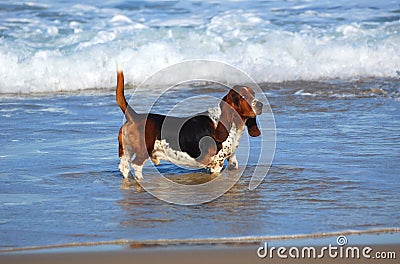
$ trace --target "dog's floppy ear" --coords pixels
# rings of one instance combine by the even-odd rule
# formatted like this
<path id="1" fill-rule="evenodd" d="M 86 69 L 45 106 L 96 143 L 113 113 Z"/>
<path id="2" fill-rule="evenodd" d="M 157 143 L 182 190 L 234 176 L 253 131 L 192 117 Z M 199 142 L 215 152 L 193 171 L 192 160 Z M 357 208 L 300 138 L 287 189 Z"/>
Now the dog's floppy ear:
<path id="1" fill-rule="evenodd" d="M 239 106 L 239 98 L 240 96 L 237 91 L 233 88 L 234 89 L 230 89 L 229 93 L 224 97 L 220 103 L 221 115 L 215 131 L 213 136 L 216 142 L 221 142 L 225 141 L 228 137 L 233 124 L 234 124 L 238 127 L 244 127 L 243 121 L 241 117 L 235 108 Z"/>
<path id="2" fill-rule="evenodd" d="M 257 124 L 256 117 L 250 117 L 252 118 L 248 118 L 245 124 L 247 125 L 249 135 L 253 137 L 257 137 L 261 135 L 261 131 L 259 129 Z"/>
<path id="3" fill-rule="evenodd" d="M 229 135 L 229 131 L 228 130 L 223 123 L 223 122 L 219 121 L 216 129 L 214 133 L 214 138 L 216 141 L 221 143 L 222 142 L 226 140 Z"/>
<path id="4" fill-rule="evenodd" d="M 232 108 L 226 101 L 227 96 L 225 96 L 221 102 L 220 105 L 221 111 L 221 115 L 216 128 L 213 135 L 214 139 L 218 142 L 222 142 L 226 140 L 229 135 L 229 132 L 232 126 L 232 115 L 235 114 L 231 112 L 235 111 Z"/>

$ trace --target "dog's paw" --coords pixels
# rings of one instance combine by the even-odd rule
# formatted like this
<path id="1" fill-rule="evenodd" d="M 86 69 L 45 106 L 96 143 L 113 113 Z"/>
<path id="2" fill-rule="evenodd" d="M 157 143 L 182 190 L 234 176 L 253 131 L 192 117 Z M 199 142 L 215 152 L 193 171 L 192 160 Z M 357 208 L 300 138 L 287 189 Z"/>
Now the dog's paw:
<path id="1" fill-rule="evenodd" d="M 135 174 L 134 178 L 135 178 L 136 181 L 140 182 L 144 179 L 143 178 L 142 174 Z"/>
<path id="2" fill-rule="evenodd" d="M 238 165 L 237 162 L 233 162 L 233 163 L 228 164 L 228 170 L 237 170 L 238 169 Z"/>
<path id="3" fill-rule="evenodd" d="M 119 165 L 119 169 L 124 178 L 127 179 L 129 177 L 130 171 L 129 164 L 125 161 L 121 159 L 121 161 Z"/>
<path id="4" fill-rule="evenodd" d="M 228 170 L 237 170 L 238 168 L 238 162 L 235 154 L 233 154 L 228 160 Z"/>
<path id="5" fill-rule="evenodd" d="M 135 180 L 139 182 L 143 179 L 142 168 L 143 170 L 143 165 L 139 165 L 133 164 L 132 165 L 134 172 L 134 178 L 137 179 Z"/>

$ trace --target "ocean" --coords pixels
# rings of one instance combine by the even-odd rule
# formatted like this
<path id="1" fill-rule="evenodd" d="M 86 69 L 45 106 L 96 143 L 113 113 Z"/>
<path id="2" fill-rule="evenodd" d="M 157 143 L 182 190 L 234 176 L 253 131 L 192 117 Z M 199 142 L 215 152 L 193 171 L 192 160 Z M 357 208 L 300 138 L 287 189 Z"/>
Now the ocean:
<path id="1" fill-rule="evenodd" d="M 60 0 L 19 2 L 5 0 L 0 5 L 0 249 L 120 240 L 140 241 L 202 239 L 213 241 L 224 238 L 234 239 L 312 234 L 316 236 L 331 232 L 397 230 L 400 226 L 399 174 L 400 170 L 400 6 L 398 1 L 343 0 L 303 1 L 65 1 Z M 252 159 L 238 164 L 244 171 L 237 183 L 221 197 L 206 203 L 188 206 L 170 204 L 155 198 L 133 181 L 125 182 L 118 169 L 118 131 L 123 122 L 123 115 L 115 103 L 116 61 L 124 68 L 128 99 L 134 93 L 133 108 L 143 112 L 160 93 L 160 87 L 171 84 L 171 78 L 159 78 L 153 86 L 137 91 L 144 81 L 166 67 L 191 60 L 211 60 L 226 63 L 246 73 L 260 88 L 259 94 L 267 97 L 274 117 L 276 129 L 276 146 L 274 159 L 264 179 L 256 189 L 249 191 L 249 181 L 257 165 Z M 153 108 L 155 112 L 163 113 L 189 98 L 195 98 L 179 114 L 183 115 L 205 110 L 208 98 L 222 98 L 227 91 L 219 85 L 202 83 L 189 83 L 176 86 L 173 92 L 163 95 Z M 209 180 L 207 172 L 186 170 L 163 162 L 158 169 L 178 182 L 197 184 Z M 239 156 L 260 152 L 260 138 L 250 138 L 245 134 L 237 152 Z M 270 121 L 264 113 L 259 118 L 260 126 Z M 149 161 L 144 170 L 144 177 L 153 168 Z"/>

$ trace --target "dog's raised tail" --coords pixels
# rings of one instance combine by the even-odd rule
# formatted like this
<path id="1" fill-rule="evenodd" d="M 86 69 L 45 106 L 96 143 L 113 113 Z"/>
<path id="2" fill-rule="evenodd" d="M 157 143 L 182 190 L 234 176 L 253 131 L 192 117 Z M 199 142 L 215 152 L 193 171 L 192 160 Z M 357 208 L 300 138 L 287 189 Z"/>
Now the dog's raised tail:
<path id="1" fill-rule="evenodd" d="M 134 116 L 138 114 L 130 107 L 126 100 L 124 93 L 124 76 L 123 71 L 121 66 L 118 62 L 117 65 L 117 76 L 116 97 L 116 101 L 118 105 L 129 121 L 134 121 Z"/>
<path id="2" fill-rule="evenodd" d="M 118 62 L 117 64 L 117 77 L 116 96 L 116 100 L 118 105 L 125 114 L 127 107 L 128 104 L 124 95 L 124 76 L 123 71 L 120 64 Z"/>

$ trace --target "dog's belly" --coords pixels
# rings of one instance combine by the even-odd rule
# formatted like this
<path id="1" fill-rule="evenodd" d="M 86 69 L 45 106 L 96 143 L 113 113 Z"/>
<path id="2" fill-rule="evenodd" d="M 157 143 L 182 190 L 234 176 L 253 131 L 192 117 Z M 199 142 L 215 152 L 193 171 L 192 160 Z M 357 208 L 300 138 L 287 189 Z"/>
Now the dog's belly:
<path id="1" fill-rule="evenodd" d="M 190 167 L 197 168 L 205 168 L 208 166 L 197 161 L 187 153 L 178 150 L 172 149 L 167 141 L 163 139 L 164 140 L 156 140 L 155 142 L 153 151 L 151 157 L 153 161 L 157 164 L 160 160 L 164 160 L 173 163 L 177 165 Z"/>
<path id="2" fill-rule="evenodd" d="M 168 161 L 177 165 L 190 167 L 195 168 L 209 168 L 213 171 L 221 171 L 224 161 L 232 155 L 236 150 L 239 144 L 239 140 L 243 134 L 243 130 L 237 129 L 234 124 L 231 129 L 228 137 L 222 144 L 222 148 L 215 155 L 210 157 L 209 161 L 206 163 L 202 163 L 198 161 L 185 152 L 171 148 L 169 144 L 165 139 L 161 140 L 156 140 L 154 146 L 151 158 L 157 166 L 161 160 Z"/>

